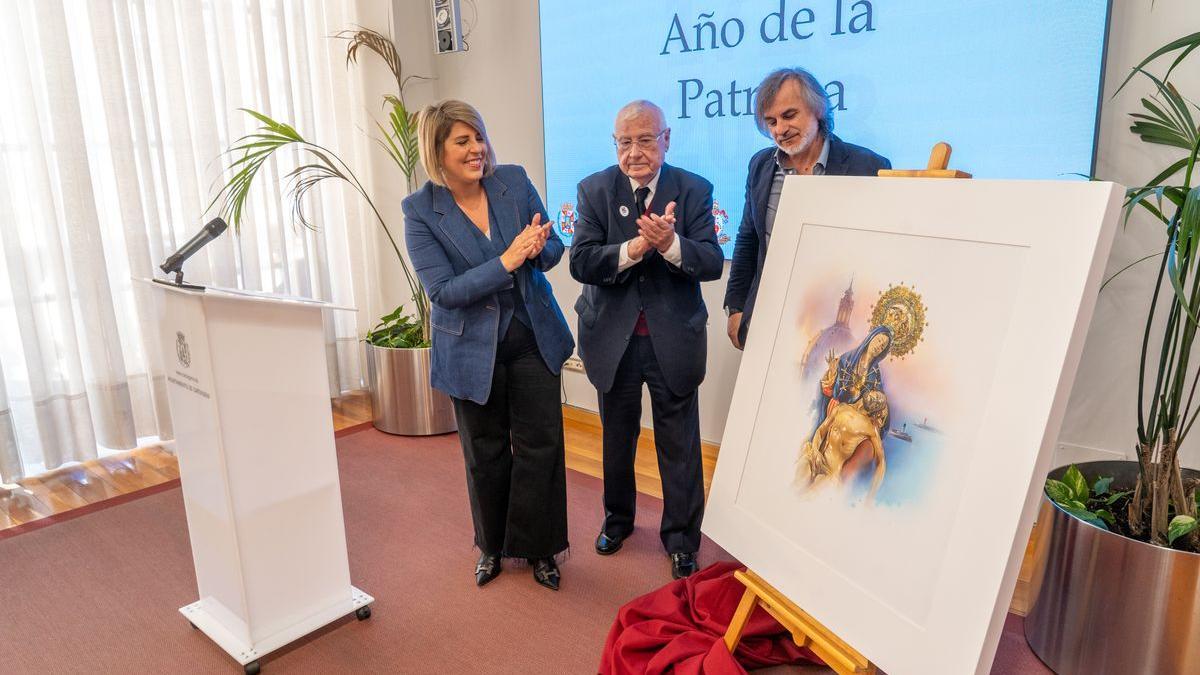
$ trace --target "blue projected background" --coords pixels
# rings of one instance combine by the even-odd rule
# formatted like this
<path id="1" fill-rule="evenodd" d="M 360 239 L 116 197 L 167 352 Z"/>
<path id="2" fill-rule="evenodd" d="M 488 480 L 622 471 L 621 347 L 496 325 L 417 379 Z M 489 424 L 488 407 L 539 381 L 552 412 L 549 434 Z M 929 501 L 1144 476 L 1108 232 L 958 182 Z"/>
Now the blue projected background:
<path id="1" fill-rule="evenodd" d="M 715 185 L 717 235 L 728 258 L 743 208 L 747 161 L 754 152 L 771 144 L 755 127 L 748 103 L 752 90 L 766 73 L 781 66 L 805 66 L 824 84 L 835 105 L 835 133 L 845 141 L 866 146 L 889 158 L 895 168 L 924 168 L 933 143 L 945 139 L 955 148 L 951 165 L 982 178 L 1068 179 L 1091 172 L 1108 5 L 1108 0 L 743 0 L 737 1 L 541 0 L 541 45 L 547 196 L 547 207 L 569 245 L 578 180 L 617 161 L 611 139 L 615 112 L 627 101 L 644 97 L 661 105 L 672 130 L 667 162 L 703 175 Z"/>

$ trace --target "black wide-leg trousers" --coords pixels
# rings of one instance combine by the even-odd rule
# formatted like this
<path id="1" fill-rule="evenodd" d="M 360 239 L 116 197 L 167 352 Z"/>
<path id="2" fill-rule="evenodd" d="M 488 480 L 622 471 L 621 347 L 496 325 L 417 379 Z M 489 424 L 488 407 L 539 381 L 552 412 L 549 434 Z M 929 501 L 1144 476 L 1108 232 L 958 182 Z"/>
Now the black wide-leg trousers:
<path id="1" fill-rule="evenodd" d="M 520 558 L 540 558 L 552 556 L 568 548 L 566 503 L 564 441 L 559 376 L 547 369 L 531 330 L 514 317 L 498 348 L 490 395 L 485 405 L 452 397 L 466 466 L 467 484 L 475 534 L 475 545 L 485 553 Z"/>
<path id="2" fill-rule="evenodd" d="M 609 537 L 624 538 L 633 532 L 637 493 L 634 466 L 638 436 L 640 432 L 642 389 L 643 382 L 649 387 L 657 459 L 662 483 L 664 507 L 660 528 L 660 537 L 667 553 L 692 553 L 699 549 L 704 500 L 697 389 L 679 397 L 668 387 L 654 352 L 650 337 L 634 335 L 618 367 L 612 388 L 599 394 L 599 405 L 603 431 L 603 461 L 605 518 L 603 530 Z"/>

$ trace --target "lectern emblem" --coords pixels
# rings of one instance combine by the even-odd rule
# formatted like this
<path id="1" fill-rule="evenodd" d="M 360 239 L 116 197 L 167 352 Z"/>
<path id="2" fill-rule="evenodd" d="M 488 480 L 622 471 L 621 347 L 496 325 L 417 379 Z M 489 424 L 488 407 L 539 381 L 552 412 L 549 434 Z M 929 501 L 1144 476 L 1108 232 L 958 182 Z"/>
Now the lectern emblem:
<path id="1" fill-rule="evenodd" d="M 190 366 L 190 351 L 185 336 L 182 332 L 177 332 L 176 351 L 178 360 L 181 365 L 186 368 Z"/>

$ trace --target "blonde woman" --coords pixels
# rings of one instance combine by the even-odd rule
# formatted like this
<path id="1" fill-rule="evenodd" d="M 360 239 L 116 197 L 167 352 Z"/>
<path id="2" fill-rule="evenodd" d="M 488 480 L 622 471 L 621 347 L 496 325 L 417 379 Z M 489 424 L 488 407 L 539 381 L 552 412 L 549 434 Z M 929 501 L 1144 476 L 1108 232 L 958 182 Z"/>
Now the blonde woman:
<path id="1" fill-rule="evenodd" d="M 544 273 L 558 263 L 565 249 L 523 167 L 497 164 L 481 115 L 466 102 L 448 100 L 427 107 L 419 114 L 418 129 L 421 160 L 431 180 L 403 201 L 406 244 L 414 268 L 430 297 L 432 308 L 432 386 L 452 396 L 467 472 L 467 484 L 479 558 L 474 573 L 480 587 L 499 575 L 503 557 L 529 560 L 537 583 L 557 591 L 561 576 L 554 557 L 568 548 L 563 430 L 560 397 L 560 368 L 574 350 L 574 341 Z"/>

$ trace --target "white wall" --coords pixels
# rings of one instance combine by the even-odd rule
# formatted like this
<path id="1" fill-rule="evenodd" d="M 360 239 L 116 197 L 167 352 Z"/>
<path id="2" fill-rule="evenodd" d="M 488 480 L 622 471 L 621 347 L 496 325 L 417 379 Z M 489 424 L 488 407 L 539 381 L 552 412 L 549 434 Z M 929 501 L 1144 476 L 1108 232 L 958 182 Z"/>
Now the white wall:
<path id="1" fill-rule="evenodd" d="M 537 1 L 478 2 L 478 16 L 467 40 L 471 48 L 467 53 L 433 56 L 429 3 L 416 0 L 393 0 L 396 34 L 406 36 L 401 48 L 406 64 L 423 63 L 437 79 L 430 93 L 437 98 L 454 97 L 470 101 L 481 110 L 501 162 L 522 164 L 545 195 Z M 1062 432 L 1059 455 L 1064 460 L 1130 455 L 1134 440 L 1137 360 L 1146 305 L 1155 269 L 1148 264 L 1116 280 L 1101 295 Z M 1152 12 L 1150 0 L 1114 0 L 1097 165 L 1098 176 L 1132 186 L 1148 179 L 1167 163 L 1168 151 L 1143 144 L 1128 132 L 1128 116 L 1147 89 L 1142 84 L 1132 85 L 1114 99 L 1111 95 L 1132 65 L 1158 47 L 1200 25 L 1200 7 L 1191 0 L 1157 0 Z M 710 311 L 708 377 L 701 389 L 701 426 L 704 439 L 720 441 L 741 355 L 726 342 L 721 306 L 726 279 L 704 284 L 703 292 Z M 1161 248 L 1162 242 L 1150 219 L 1139 215 L 1117 239 L 1109 265 L 1111 274 L 1133 260 Z M 574 329 L 573 305 L 580 288 L 562 264 L 550 275 L 559 302 Z M 595 392 L 581 374 L 565 373 L 564 386 L 568 403 L 595 410 Z M 1200 97 L 1200 69 L 1193 67 L 1173 80 L 1194 97 Z M 1184 451 L 1185 462 L 1200 465 L 1200 451 L 1191 443 Z M 472 24 L 472 11 L 464 0 L 465 25 Z M 644 424 L 649 425 L 648 403 L 644 407 Z"/>
<path id="2" fill-rule="evenodd" d="M 1136 436 L 1136 393 L 1138 362 L 1144 324 L 1157 267 L 1152 260 L 1123 274 L 1101 292 L 1060 438 L 1059 457 L 1062 463 L 1079 459 L 1132 457 Z M 1200 5 L 1190 0 L 1156 0 L 1152 11 L 1150 0 L 1114 0 L 1109 42 L 1096 172 L 1099 177 L 1131 186 L 1143 184 L 1178 156 L 1171 149 L 1145 144 L 1129 132 L 1129 113 L 1140 110 L 1139 99 L 1152 91 L 1137 79 L 1114 98 L 1114 92 L 1133 66 L 1161 46 L 1200 27 Z M 1106 278 L 1135 260 L 1161 250 L 1165 242 L 1153 219 L 1139 212 L 1115 241 Z M 1200 67 L 1193 63 L 1171 78 L 1194 101 L 1200 94 Z M 1184 464 L 1200 466 L 1200 444 L 1188 440 L 1181 452 Z M 1154 71 L 1163 73 L 1168 60 Z"/>

